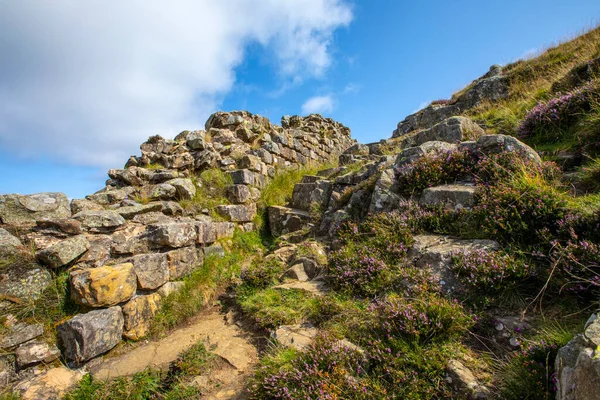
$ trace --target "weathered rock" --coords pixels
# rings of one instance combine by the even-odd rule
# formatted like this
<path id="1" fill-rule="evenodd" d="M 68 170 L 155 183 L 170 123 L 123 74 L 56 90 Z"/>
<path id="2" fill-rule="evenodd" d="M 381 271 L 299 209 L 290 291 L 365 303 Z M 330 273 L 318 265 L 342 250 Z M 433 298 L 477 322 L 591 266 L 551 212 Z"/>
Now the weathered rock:
<path id="1" fill-rule="evenodd" d="M 565 346 L 560 349 L 556 358 L 555 365 L 556 376 L 557 380 L 556 385 L 557 389 L 556 400 L 596 400 L 600 399 L 600 360 L 598 357 L 598 347 L 600 344 L 600 322 L 594 314 L 586 326 L 584 333 L 576 336 Z"/>
<path id="2" fill-rule="evenodd" d="M 21 242 L 18 238 L 14 236 L 4 229 L 0 227 L 0 257 L 5 258 L 18 256 L 21 251 L 23 250 L 23 246 Z"/>
<path id="3" fill-rule="evenodd" d="M 177 293 L 178 292 L 185 286 L 185 282 L 181 281 L 178 281 L 174 282 L 168 282 L 156 291 L 160 296 L 164 298 L 167 297 L 173 293 Z"/>
<path id="4" fill-rule="evenodd" d="M 130 262 L 118 265 L 99 267 L 94 269 L 78 270 L 72 271 L 70 275 L 71 295 L 74 301 L 80 304 L 95 307 L 103 307 L 115 305 L 128 300 L 135 294 L 137 286 L 137 281 L 133 266 Z"/>
<path id="5" fill-rule="evenodd" d="M 85 198 L 101 205 L 109 205 L 119 203 L 133 195 L 136 191 L 136 189 L 132 187 L 125 187 L 120 189 L 113 189 L 107 188 L 90 195 Z"/>
<path id="6" fill-rule="evenodd" d="M 36 224 L 39 228 L 46 229 L 56 230 L 70 235 L 77 235 L 82 233 L 81 224 L 78 220 L 63 218 L 65 219 L 56 219 L 42 218 L 44 219 L 37 220 Z"/>
<path id="7" fill-rule="evenodd" d="M 148 236 L 151 244 L 161 247 L 162 246 L 174 248 L 184 247 L 194 244 L 198 237 L 196 226 L 195 222 L 166 222 L 149 225 L 148 228 Z"/>
<path id="8" fill-rule="evenodd" d="M 461 395 L 469 399 L 488 399 L 491 395 L 490 391 L 484 386 L 479 384 L 473 373 L 458 360 L 450 360 L 447 367 L 447 372 L 446 379 L 451 386 Z"/>
<path id="9" fill-rule="evenodd" d="M 249 204 L 227 205 L 220 205 L 215 208 L 216 212 L 223 217 L 229 221 L 238 222 L 248 222 L 252 221 L 255 216 L 257 211 L 255 202 Z"/>
<path id="10" fill-rule="evenodd" d="M 87 199 L 75 199 L 71 201 L 71 211 L 73 215 L 74 215 L 82 211 L 103 211 L 104 207 L 99 204 Z"/>
<path id="11" fill-rule="evenodd" d="M 167 262 L 167 255 L 163 253 L 156 253 L 152 254 L 143 254 L 132 257 L 132 262 L 134 267 L 134 271 L 137 277 L 138 288 L 148 290 L 156 289 L 161 286 L 169 280 L 169 266 Z"/>
<path id="12" fill-rule="evenodd" d="M 115 211 L 111 210 L 106 210 L 102 211 L 82 211 L 74 215 L 73 218 L 81 222 L 83 229 L 96 232 L 108 232 L 116 229 L 125 224 L 125 219 Z"/>
<path id="13" fill-rule="evenodd" d="M 401 167 L 411 163 L 427 154 L 440 154 L 455 151 L 458 145 L 445 142 L 437 141 L 430 141 L 416 147 L 411 147 L 404 150 L 397 157 L 395 163 L 395 167 Z"/>
<path id="14" fill-rule="evenodd" d="M 151 187 L 148 193 L 148 196 L 153 199 L 168 200 L 174 199 L 177 194 L 177 190 L 174 186 L 167 183 L 162 183 Z"/>
<path id="15" fill-rule="evenodd" d="M 195 196 L 196 192 L 196 187 L 190 178 L 177 178 L 172 180 L 167 181 L 166 183 L 174 187 L 176 191 L 176 197 L 181 200 L 191 199 Z"/>
<path id="16" fill-rule="evenodd" d="M 214 225 L 214 229 L 216 234 L 216 239 L 229 238 L 233 237 L 235 232 L 236 224 L 232 222 L 216 222 L 212 225 Z"/>
<path id="17" fill-rule="evenodd" d="M 306 272 L 304 268 L 304 264 L 302 263 L 297 263 L 284 272 L 283 277 L 288 278 L 302 282 L 305 282 L 310 280 L 310 279 Z"/>
<path id="18" fill-rule="evenodd" d="M 23 302 L 27 302 L 36 300 L 40 297 L 44 290 L 52 282 L 52 277 L 49 271 L 45 268 L 38 268 L 26 269 L 18 268 L 16 269 L 9 269 L 5 274 L 4 279 L 0 280 L 0 294 L 8 298 L 16 298 Z"/>
<path id="19" fill-rule="evenodd" d="M 18 384 L 15 391 L 20 394 L 20 400 L 57 400 L 62 399 L 69 390 L 76 386 L 84 375 L 83 371 L 69 369 L 62 366 L 61 367 L 53 368 L 40 375 L 35 376 Z"/>
<path id="20" fill-rule="evenodd" d="M 250 187 L 246 185 L 236 184 L 237 185 L 232 185 L 227 188 L 226 193 L 227 199 L 231 202 L 235 204 L 242 204 L 247 202 L 251 200 L 252 198 Z"/>
<path id="21" fill-rule="evenodd" d="M 158 202 L 152 202 L 145 205 L 140 204 L 136 205 L 121 207 L 114 210 L 125 219 L 133 219 L 134 217 L 139 215 L 157 211 L 162 211 L 163 207 L 162 203 Z"/>
<path id="22" fill-rule="evenodd" d="M 371 197 L 371 201 L 369 207 L 369 212 L 372 213 L 388 212 L 398 207 L 402 198 L 396 193 L 397 191 L 395 177 L 395 172 L 393 168 L 388 168 L 383 171 L 377 181 Z"/>
<path id="23" fill-rule="evenodd" d="M 203 131 L 194 131 L 187 135 L 186 143 L 187 147 L 193 150 L 204 150 L 206 145 L 205 136 L 205 132 Z"/>
<path id="24" fill-rule="evenodd" d="M 506 97 L 508 94 L 508 81 L 506 77 L 497 75 L 487 78 L 483 78 L 476 81 L 474 85 L 457 98 L 457 103 L 462 110 L 470 109 L 480 104 L 481 102 L 486 101 L 494 102 Z"/>
<path id="25" fill-rule="evenodd" d="M 531 161 L 538 163 L 542 162 L 538 153 L 533 149 L 512 136 L 498 134 L 494 135 L 484 135 L 477 140 L 477 149 L 485 154 L 495 154 L 505 152 L 514 152 Z"/>
<path id="26" fill-rule="evenodd" d="M 306 211 L 277 206 L 268 207 L 268 212 L 269 226 L 272 234 L 277 237 L 287 233 L 299 231 L 305 227 L 311 220 L 310 213 Z"/>
<path id="27" fill-rule="evenodd" d="M 467 140 L 476 139 L 485 133 L 483 129 L 473 121 L 465 117 L 455 116 L 446 119 L 430 128 L 422 131 L 417 131 L 413 134 L 408 135 L 403 138 L 401 146 L 405 148 L 408 147 L 415 147 L 430 141 L 438 141 L 450 143 L 458 143 Z"/>
<path id="28" fill-rule="evenodd" d="M 151 323 L 154 316 L 160 307 L 161 295 L 157 293 L 154 293 L 149 295 L 140 295 L 134 297 L 122 306 L 123 317 L 124 319 L 123 335 L 129 339 L 134 340 L 138 340 L 147 335 L 150 329 Z"/>
<path id="29" fill-rule="evenodd" d="M 146 227 L 142 225 L 130 224 L 127 227 L 112 235 L 112 240 L 111 253 L 114 255 L 127 255 L 148 253 L 150 250 L 150 243 L 146 231 Z"/>
<path id="30" fill-rule="evenodd" d="M 322 296 L 326 295 L 329 290 L 329 288 L 325 282 L 321 280 L 315 279 L 310 281 L 302 282 L 299 281 L 281 284 L 274 287 L 275 289 L 288 290 L 302 290 L 317 296 Z"/>
<path id="31" fill-rule="evenodd" d="M 18 347 L 15 352 L 17 368 L 22 369 L 40 363 L 49 363 L 57 359 L 60 355 L 59 349 L 53 345 L 51 346 L 44 342 L 40 341 L 31 341 L 26 343 L 25 343 Z"/>
<path id="32" fill-rule="evenodd" d="M 42 263 L 52 268 L 57 268 L 69 265 L 76 261 L 77 259 L 89 249 L 90 243 L 84 235 L 79 235 L 64 240 L 37 253 L 36 256 Z"/>
<path id="33" fill-rule="evenodd" d="M 451 184 L 427 188 L 423 191 L 419 203 L 426 205 L 443 205 L 450 206 L 457 209 L 460 208 L 473 208 L 475 201 L 475 195 L 476 189 L 473 185 Z"/>
<path id="34" fill-rule="evenodd" d="M 0 338 L 0 348 L 11 348 L 36 338 L 44 333 L 44 328 L 42 324 L 33 324 L 29 325 L 24 323 L 18 323 L 13 326 L 9 331 Z"/>
<path id="35" fill-rule="evenodd" d="M 490 240 L 464 240 L 454 239 L 448 236 L 430 235 L 415 235 L 412 248 L 409 251 L 409 257 L 413 259 L 415 266 L 429 271 L 431 275 L 431 279 L 441 285 L 444 292 L 452 292 L 460 288 L 461 284 L 457 277 L 451 272 L 451 264 L 453 255 L 461 253 L 466 254 L 476 251 L 494 251 L 500 248 L 497 242 Z"/>
<path id="36" fill-rule="evenodd" d="M 460 114 L 460 108 L 456 105 L 446 105 L 432 104 L 417 112 L 408 116 L 402 121 L 398 125 L 392 136 L 393 138 L 400 137 L 410 132 L 420 129 L 428 129 L 432 127 L 436 124 L 452 116 Z"/>
<path id="37" fill-rule="evenodd" d="M 66 195 L 62 193 L 38 193 L 40 194 L 24 195 L 14 194 L 0 195 L 0 222 L 11 225 L 34 225 L 36 220 L 43 218 L 70 218 L 71 212 L 68 199 Z"/>
<path id="38" fill-rule="evenodd" d="M 281 345 L 301 351 L 306 350 L 319 331 L 313 326 L 309 324 L 303 324 L 301 325 L 284 325 L 277 328 L 273 335 L 273 336 Z"/>
<path id="39" fill-rule="evenodd" d="M 333 185 L 330 181 L 321 180 L 311 183 L 300 183 L 295 185 L 293 191 L 291 207 L 307 211 L 310 211 L 311 207 L 317 207 L 321 209 L 325 209 L 331 194 Z"/>
<path id="40" fill-rule="evenodd" d="M 57 330 L 59 341 L 63 348 L 63 353 L 66 358 L 77 363 L 81 363 L 106 352 L 113 348 L 120 342 L 123 331 L 124 318 L 120 307 L 112 307 L 105 309 L 92 311 L 84 314 L 80 314 L 58 326 Z"/>
<path id="41" fill-rule="evenodd" d="M 193 246 L 191 246 L 171 251 L 166 253 L 169 273 L 169 279 L 174 280 L 180 279 L 189 274 L 196 269 L 202 264 L 204 255 L 202 251 Z"/>
<path id="42" fill-rule="evenodd" d="M 199 221 L 195 224 L 197 232 L 197 240 L 199 244 L 206 244 L 215 242 L 217 239 L 217 235 L 215 223 L 210 220 L 204 221 Z"/>

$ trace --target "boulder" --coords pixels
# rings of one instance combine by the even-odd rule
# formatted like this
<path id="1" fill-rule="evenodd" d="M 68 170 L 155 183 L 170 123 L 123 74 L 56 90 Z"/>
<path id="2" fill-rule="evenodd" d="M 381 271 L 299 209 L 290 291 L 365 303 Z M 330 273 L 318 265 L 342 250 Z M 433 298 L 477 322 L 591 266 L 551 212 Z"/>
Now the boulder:
<path id="1" fill-rule="evenodd" d="M 232 222 L 216 222 L 214 224 L 213 223 L 216 235 L 216 239 L 229 238 L 233 237 L 235 232 L 236 224 Z"/>
<path id="2" fill-rule="evenodd" d="M 17 323 L 7 332 L 0 338 L 0 348 L 11 348 L 23 343 L 27 342 L 40 336 L 44 333 L 44 328 L 43 324 L 33 324 Z"/>
<path id="3" fill-rule="evenodd" d="M 169 275 L 169 280 L 176 280 L 188 275 L 194 270 L 202 265 L 204 256 L 203 252 L 194 246 L 177 249 L 166 253 Z"/>
<path id="4" fill-rule="evenodd" d="M 139 295 L 134 297 L 122 306 L 123 317 L 124 319 L 123 336 L 132 340 L 138 340 L 147 335 L 150 329 L 151 323 L 160 306 L 160 302 L 162 298 L 159 293 L 154 293 L 147 295 Z"/>
<path id="5" fill-rule="evenodd" d="M 24 249 L 22 243 L 18 238 L 14 236 L 4 229 L 0 227 L 0 258 L 13 257 L 18 256 L 20 252 Z"/>
<path id="6" fill-rule="evenodd" d="M 451 184 L 449 185 L 442 185 L 424 189 L 419 202 L 424 205 L 439 205 L 450 206 L 455 209 L 464 208 L 473 208 L 475 201 L 475 195 L 476 189 L 474 185 Z"/>
<path id="7" fill-rule="evenodd" d="M 271 232 L 276 237 L 285 234 L 298 231 L 304 228 L 311 221 L 311 217 L 309 211 L 297 210 L 291 208 L 276 206 L 272 206 L 268 208 L 268 219 Z"/>
<path id="8" fill-rule="evenodd" d="M 220 205 L 215 207 L 215 211 L 220 215 L 229 221 L 238 222 L 248 222 L 252 221 L 255 216 L 257 211 L 255 202 L 250 204 L 226 205 Z"/>
<path id="9" fill-rule="evenodd" d="M 71 201 L 71 211 L 73 215 L 74 215 L 82 211 L 103 211 L 104 207 L 99 204 L 87 199 L 75 199 Z"/>
<path id="10" fill-rule="evenodd" d="M 149 197 L 153 199 L 168 200 L 174 199 L 177 194 L 177 189 L 173 185 L 166 183 L 161 183 L 151 187 L 149 191 Z"/>
<path id="11" fill-rule="evenodd" d="M 86 196 L 86 199 L 101 205 L 105 206 L 114 204 L 119 203 L 135 194 L 136 189 L 132 187 L 126 187 L 119 189 L 105 188 L 91 195 Z"/>
<path id="12" fill-rule="evenodd" d="M 124 225 L 126 221 L 120 214 L 112 210 L 104 210 L 102 211 L 82 211 L 74 215 L 73 218 L 81 222 L 83 229 L 94 232 L 99 232 L 112 231 Z"/>
<path id="13" fill-rule="evenodd" d="M 458 393 L 465 398 L 472 399 L 487 399 L 491 397 L 490 391 L 484 386 L 479 384 L 473 373 L 458 360 L 450 360 L 447 366 L 446 380 L 453 388 Z"/>
<path id="14" fill-rule="evenodd" d="M 84 314 L 80 314 L 58 326 L 57 330 L 59 342 L 63 348 L 63 355 L 69 360 L 77 363 L 81 363 L 106 352 L 115 347 L 121 340 L 123 329 L 124 320 L 121 308 L 116 306 L 105 309 L 92 311 Z"/>
<path id="15" fill-rule="evenodd" d="M 49 363 L 57 359 L 60 355 L 60 351 L 56 346 L 47 344 L 47 343 L 40 341 L 30 341 L 23 344 L 16 349 L 15 353 L 17 368 L 22 369 L 40 363 Z"/>
<path id="16" fill-rule="evenodd" d="M 71 215 L 71 211 L 68 198 L 64 193 L 40 193 L 39 194 L 25 195 L 14 194 L 0 195 L 0 222 L 11 225 L 25 225 L 29 226 L 34 225 L 36 220 L 44 218 L 69 218 Z"/>
<path id="17" fill-rule="evenodd" d="M 177 178 L 172 180 L 167 181 L 166 183 L 174 187 L 176 191 L 176 197 L 181 200 L 186 200 L 194 198 L 196 191 L 196 187 L 192 180 L 188 178 Z"/>
<path id="18" fill-rule="evenodd" d="M 393 168 L 386 168 L 381 174 L 377 181 L 371 197 L 371 201 L 369 207 L 369 212 L 372 213 L 388 212 L 398 207 L 402 198 L 397 193 L 395 176 L 395 172 Z"/>
<path id="19" fill-rule="evenodd" d="M 493 135 L 484 135 L 477 140 L 477 149 L 484 154 L 495 154 L 505 152 L 515 152 L 526 159 L 534 162 L 540 164 L 542 161 L 538 153 L 533 149 L 512 136 L 497 134 Z"/>
<path id="20" fill-rule="evenodd" d="M 394 164 L 396 168 L 399 168 L 415 161 L 427 154 L 437 154 L 451 152 L 456 150 L 458 145 L 440 141 L 430 141 L 419 145 L 421 146 L 405 148 L 397 157 Z"/>
<path id="21" fill-rule="evenodd" d="M 237 204 L 242 204 L 247 202 L 252 199 L 252 194 L 249 186 L 240 184 L 235 184 L 237 185 L 232 185 L 227 187 L 226 192 L 227 199 L 232 203 Z"/>
<path id="22" fill-rule="evenodd" d="M 311 207 L 315 206 L 321 209 L 325 209 L 331 194 L 333 185 L 330 181 L 322 180 L 310 183 L 299 183 L 294 186 L 292 197 L 291 207 L 307 211 L 310 211 Z"/>
<path id="23" fill-rule="evenodd" d="M 310 279 L 306 272 L 304 268 L 304 264 L 302 263 L 297 263 L 284 272 L 283 277 L 286 278 L 303 282 L 309 281 Z"/>
<path id="24" fill-rule="evenodd" d="M 4 273 L 4 277 L 0 281 L 0 295 L 9 298 L 18 299 L 19 301 L 26 302 L 37 300 L 52 281 L 52 276 L 46 268 L 34 268 L 30 269 L 12 268 Z"/>
<path id="25" fill-rule="evenodd" d="M 158 202 L 152 202 L 145 205 L 140 204 L 116 208 L 115 211 L 125 219 L 133 219 L 135 216 L 152 212 L 158 211 L 162 211 L 163 207 L 162 203 Z"/>
<path id="26" fill-rule="evenodd" d="M 188 134 L 186 140 L 186 146 L 192 150 L 204 150 L 206 146 L 205 135 L 205 131 L 193 131 Z"/>
<path id="27" fill-rule="evenodd" d="M 155 253 L 153 254 L 143 254 L 132 257 L 132 262 L 137 280 L 138 288 L 146 290 L 150 290 L 155 289 L 161 286 L 169 280 L 169 265 L 167 261 L 167 255 L 163 253 Z"/>
<path id="28" fill-rule="evenodd" d="M 587 323 L 583 334 L 577 335 L 565 346 L 559 350 L 555 361 L 556 385 L 557 389 L 556 400 L 596 400 L 600 399 L 600 359 L 598 354 L 600 343 L 600 322 L 594 314 Z"/>
<path id="29" fill-rule="evenodd" d="M 198 235 L 196 225 L 194 222 L 166 222 L 162 223 L 152 224 L 148 226 L 148 237 L 151 244 L 158 247 L 167 247 L 176 248 L 188 246 L 194 244 L 198 239 Z"/>
<path id="30" fill-rule="evenodd" d="M 207 221 L 199 221 L 195 224 L 197 232 L 197 242 L 200 244 L 206 244 L 215 242 L 217 239 L 217 232 L 216 227 L 214 222 L 209 220 Z"/>
<path id="31" fill-rule="evenodd" d="M 77 220 L 64 218 L 58 219 L 42 218 L 44 219 L 37 220 L 36 224 L 38 228 L 45 229 L 55 230 L 69 235 L 77 235 L 82 233 L 81 223 Z"/>
<path id="32" fill-rule="evenodd" d="M 90 248 L 90 243 L 84 235 L 79 235 L 61 241 L 37 253 L 36 256 L 40 262 L 52 268 L 57 268 L 69 265 L 73 263 Z"/>
<path id="33" fill-rule="evenodd" d="M 120 265 L 98 267 L 98 268 L 82 270 L 75 270 L 71 272 L 70 277 L 71 296 L 76 303 L 93 307 L 103 307 L 112 306 L 128 300 L 136 293 L 137 280 L 132 263 L 118 264 Z"/>

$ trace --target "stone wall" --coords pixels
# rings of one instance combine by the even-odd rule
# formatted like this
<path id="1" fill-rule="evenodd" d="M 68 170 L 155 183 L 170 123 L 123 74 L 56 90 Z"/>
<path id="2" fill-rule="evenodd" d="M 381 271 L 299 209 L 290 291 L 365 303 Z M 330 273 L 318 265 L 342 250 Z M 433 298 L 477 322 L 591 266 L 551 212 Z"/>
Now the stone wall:
<path id="1" fill-rule="evenodd" d="M 5 308 L 12 302 L 24 302 L 37 299 L 51 280 L 50 272 L 68 270 L 71 299 L 89 311 L 60 324 L 57 328 L 58 343 L 65 359 L 78 365 L 110 350 L 124 337 L 137 340 L 148 333 L 152 318 L 159 308 L 161 299 L 182 286 L 181 279 L 200 266 L 206 256 L 225 254 L 217 240 L 233 236 L 235 229 L 252 230 L 260 191 L 278 169 L 325 162 L 336 157 L 355 143 L 345 126 L 319 115 L 283 117 L 282 126 L 272 125 L 268 119 L 242 111 L 229 113 L 219 112 L 209 117 L 204 130 L 181 132 L 173 141 L 155 135 L 141 145 L 141 156 L 131 156 L 123 169 L 111 169 L 105 188 L 82 199 L 69 200 L 61 193 L 0 196 L 0 255 L 9 265 L 0 281 L 0 307 Z M 222 218 L 215 220 L 208 211 L 198 214 L 184 210 L 178 202 L 193 199 L 197 191 L 195 175 L 214 168 L 230 173 L 233 184 L 226 189 L 228 204 L 218 205 L 215 210 Z M 15 316 L 5 322 L 9 329 L 0 346 L 18 357 L 43 330 L 41 325 L 24 326 Z M 11 259 L 33 256 L 28 265 L 15 266 Z M 57 348 L 48 348 L 48 354 L 58 355 Z M 31 360 L 29 366 L 48 359 Z M 11 375 L 11 371 L 0 368 L 0 373 Z M 26 336 L 21 332 L 34 332 Z"/>

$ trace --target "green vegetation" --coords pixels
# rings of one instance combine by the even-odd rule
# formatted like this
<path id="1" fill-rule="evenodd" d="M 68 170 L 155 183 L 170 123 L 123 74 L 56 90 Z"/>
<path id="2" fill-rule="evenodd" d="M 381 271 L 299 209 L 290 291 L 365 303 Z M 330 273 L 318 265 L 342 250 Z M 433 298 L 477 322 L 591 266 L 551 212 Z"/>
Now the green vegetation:
<path id="1" fill-rule="evenodd" d="M 188 350 L 180 355 L 167 372 L 149 369 L 129 377 L 122 377 L 110 382 L 105 382 L 95 379 L 89 374 L 84 377 L 77 387 L 68 393 L 64 399 L 69 400 L 82 400 L 137 399 L 141 400 L 158 398 L 168 400 L 182 400 L 199 397 L 202 393 L 199 387 L 193 385 L 190 381 L 193 377 L 205 374 L 217 365 L 217 358 L 212 353 L 208 352 L 201 342 L 195 344 Z"/>
<path id="2" fill-rule="evenodd" d="M 236 230 L 233 238 L 229 244 L 226 243 L 227 249 L 225 257 L 211 256 L 206 258 L 202 266 L 184 279 L 184 287 L 179 291 L 170 295 L 163 300 L 161 309 L 155 316 L 151 330 L 153 335 L 164 335 L 171 329 L 193 316 L 205 306 L 221 290 L 237 280 L 243 267 L 255 257 L 259 256 L 264 247 L 259 236 L 255 231 L 246 233 Z"/>
<path id="3" fill-rule="evenodd" d="M 193 199 L 180 201 L 180 205 L 186 210 L 193 212 L 195 214 L 201 213 L 203 209 L 207 209 L 212 212 L 212 217 L 218 220 L 222 218 L 213 211 L 217 205 L 229 204 L 226 194 L 226 188 L 234 183 L 229 174 L 217 168 L 213 168 L 202 172 L 199 176 L 193 176 L 192 180 L 197 189 L 196 193 Z"/>

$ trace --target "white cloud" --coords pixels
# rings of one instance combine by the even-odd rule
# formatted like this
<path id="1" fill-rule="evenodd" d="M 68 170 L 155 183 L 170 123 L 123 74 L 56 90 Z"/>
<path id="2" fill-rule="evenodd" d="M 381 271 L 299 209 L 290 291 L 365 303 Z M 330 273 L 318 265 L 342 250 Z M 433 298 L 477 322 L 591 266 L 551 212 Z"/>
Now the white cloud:
<path id="1" fill-rule="evenodd" d="M 200 128 L 218 103 L 218 99 L 230 90 L 235 80 L 234 68 L 243 61 L 246 44 L 256 41 L 272 52 L 275 66 L 283 77 L 291 81 L 324 74 L 331 62 L 329 49 L 334 30 L 351 22 L 352 12 L 345 0 L 180 0 L 167 3 L 156 0 L 91 0 L 83 1 L 41 2 L 13 1 L 0 3 L 0 53 L 3 61 L 0 65 L 0 148 L 28 157 L 48 156 L 68 162 L 106 167 L 122 166 L 128 155 L 138 153 L 138 145 L 152 134 L 172 135 L 184 129 Z"/>
<path id="2" fill-rule="evenodd" d="M 352 83 L 350 83 L 346 85 L 342 92 L 342 94 L 351 94 L 358 93 L 360 90 L 360 86 L 356 84 Z"/>
<path id="3" fill-rule="evenodd" d="M 328 113 L 332 112 L 333 108 L 334 101 L 331 95 L 325 96 L 316 96 L 308 99 L 302 106 L 302 114 L 323 113 Z"/>

